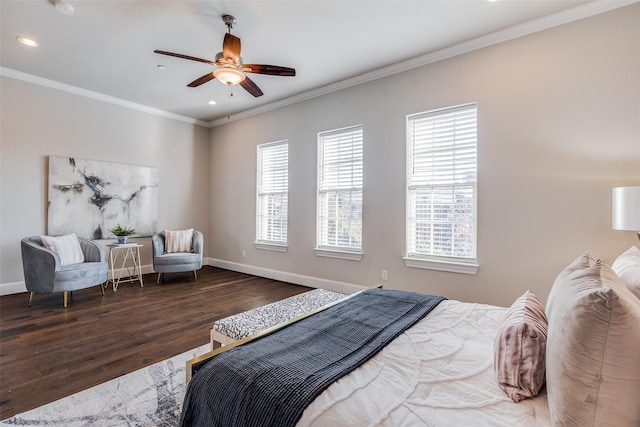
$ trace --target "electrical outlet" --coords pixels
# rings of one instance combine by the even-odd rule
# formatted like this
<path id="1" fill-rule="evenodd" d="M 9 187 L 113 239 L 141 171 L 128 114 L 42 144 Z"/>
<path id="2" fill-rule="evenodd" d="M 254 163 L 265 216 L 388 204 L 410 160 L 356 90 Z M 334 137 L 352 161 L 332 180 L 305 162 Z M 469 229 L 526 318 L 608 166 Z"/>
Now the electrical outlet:
<path id="1" fill-rule="evenodd" d="M 387 279 L 388 281 L 388 271 L 385 269 L 384 268 L 381 272 L 381 279 L 386 281 Z"/>
<path id="2" fill-rule="evenodd" d="M 242 250 L 242 258 L 246 258 L 246 250 Z"/>

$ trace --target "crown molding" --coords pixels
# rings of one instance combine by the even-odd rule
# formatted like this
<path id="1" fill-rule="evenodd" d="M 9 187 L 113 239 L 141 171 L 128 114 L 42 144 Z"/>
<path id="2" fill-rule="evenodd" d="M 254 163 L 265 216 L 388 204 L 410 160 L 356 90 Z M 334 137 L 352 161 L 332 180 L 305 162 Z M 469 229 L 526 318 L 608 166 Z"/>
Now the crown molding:
<path id="1" fill-rule="evenodd" d="M 180 115 L 115 97 L 97 92 L 84 89 L 74 86 L 33 75 L 4 67 L 0 67 L 0 75 L 51 88 L 86 97 L 127 108 L 191 124 L 207 127 L 211 127 L 208 122 Z"/>
<path id="2" fill-rule="evenodd" d="M 423 55 L 347 79 L 334 83 L 287 98 L 234 114 L 229 118 L 222 118 L 209 122 L 210 127 L 214 127 L 280 108 L 327 94 L 413 69 L 504 42 L 586 18 L 636 3 L 640 0 L 629 0 L 613 1 L 599 0 L 521 24 Z"/>
<path id="3" fill-rule="evenodd" d="M 603 13 L 639 2 L 640 0 L 596 0 L 580 6 L 518 25 L 427 54 L 423 55 L 347 79 L 270 103 L 234 114 L 229 118 L 221 118 L 209 122 L 180 115 L 97 92 L 88 90 L 0 66 L 0 75 L 56 89 L 131 109 L 204 127 L 215 127 L 294 104 L 413 69 L 507 41 Z"/>

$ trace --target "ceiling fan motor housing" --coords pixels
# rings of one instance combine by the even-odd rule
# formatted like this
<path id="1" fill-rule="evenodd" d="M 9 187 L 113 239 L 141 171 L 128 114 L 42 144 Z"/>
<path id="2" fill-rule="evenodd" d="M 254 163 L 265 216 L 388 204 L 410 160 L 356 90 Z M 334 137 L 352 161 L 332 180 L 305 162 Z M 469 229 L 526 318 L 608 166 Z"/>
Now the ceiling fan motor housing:
<path id="1" fill-rule="evenodd" d="M 237 61 L 235 62 L 234 62 L 230 59 L 225 59 L 224 57 L 224 53 L 222 52 L 218 52 L 215 57 L 215 62 L 219 65 L 232 65 L 236 66 L 241 69 L 243 61 L 241 56 L 239 56 Z"/>
<path id="2" fill-rule="evenodd" d="M 225 14 L 225 15 L 221 16 L 223 21 L 230 31 L 237 22 L 237 20 L 234 16 Z"/>

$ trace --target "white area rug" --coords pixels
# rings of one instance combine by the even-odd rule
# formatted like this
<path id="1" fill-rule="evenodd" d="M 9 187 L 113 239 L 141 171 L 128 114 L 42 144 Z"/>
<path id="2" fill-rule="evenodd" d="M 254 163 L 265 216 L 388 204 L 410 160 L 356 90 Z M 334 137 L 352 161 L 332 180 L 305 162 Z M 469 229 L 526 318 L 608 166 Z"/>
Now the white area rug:
<path id="1" fill-rule="evenodd" d="M 180 416 L 185 390 L 185 373 L 186 361 L 210 350 L 211 345 L 207 344 L 169 359 L 157 363 L 83 391 L 1 421 L 0 426 L 62 426 L 66 427 L 95 426 L 176 426 Z"/>

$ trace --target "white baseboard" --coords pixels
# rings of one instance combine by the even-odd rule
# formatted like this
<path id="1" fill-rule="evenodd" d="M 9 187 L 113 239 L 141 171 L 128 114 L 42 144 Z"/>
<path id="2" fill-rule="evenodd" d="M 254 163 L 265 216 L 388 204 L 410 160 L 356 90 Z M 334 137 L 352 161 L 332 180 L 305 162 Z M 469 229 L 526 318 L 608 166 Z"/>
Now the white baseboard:
<path id="1" fill-rule="evenodd" d="M 142 274 L 147 274 L 152 273 L 154 272 L 153 267 L 152 265 L 143 265 L 142 267 L 141 265 Z M 120 270 L 120 271 L 116 270 L 116 274 L 120 276 L 120 277 L 124 277 L 129 276 L 129 271 L 125 268 L 121 269 Z M 108 273 L 108 278 L 111 279 L 112 275 L 111 268 Z"/>
<path id="2" fill-rule="evenodd" d="M 20 293 L 27 292 L 24 280 L 19 282 L 15 282 L 7 283 L 0 284 L 0 296 Z"/>
<path id="3" fill-rule="evenodd" d="M 27 292 L 26 286 L 24 281 L 18 281 L 20 282 L 4 283 L 0 284 L 0 296 L 20 293 Z M 153 273 L 153 265 L 145 265 L 141 267 L 143 274 Z M 127 276 L 128 274 L 127 269 L 121 269 L 121 275 Z M 111 270 L 108 271 L 108 277 L 111 278 Z"/>
<path id="4" fill-rule="evenodd" d="M 206 264 L 211 266 L 258 276 L 295 284 L 349 294 L 371 288 L 366 286 L 336 281 L 280 271 L 239 263 L 211 258 L 206 258 Z M 378 286 L 374 284 L 372 287 Z"/>
<path id="5" fill-rule="evenodd" d="M 250 265 L 211 258 L 203 258 L 203 264 L 211 266 L 281 281 L 315 288 L 320 288 L 343 293 L 349 294 L 370 288 L 366 286 L 336 281 L 280 271 Z M 20 282 L 0 283 L 0 296 L 5 295 L 27 292 L 24 281 L 18 281 Z M 142 265 L 142 274 L 148 274 L 154 272 L 152 265 Z M 128 275 L 123 269 L 123 274 Z M 111 277 L 111 271 L 109 271 L 109 277 Z M 378 285 L 372 285 L 373 288 Z"/>

